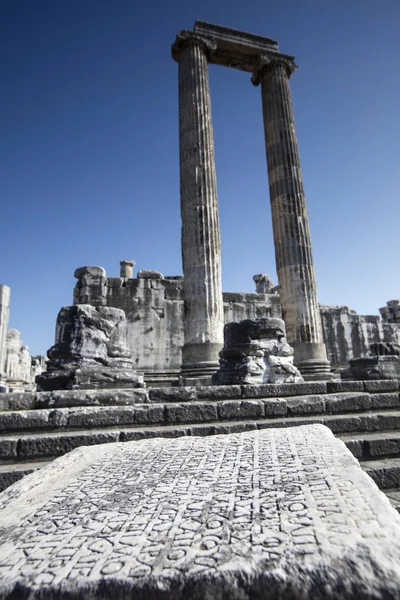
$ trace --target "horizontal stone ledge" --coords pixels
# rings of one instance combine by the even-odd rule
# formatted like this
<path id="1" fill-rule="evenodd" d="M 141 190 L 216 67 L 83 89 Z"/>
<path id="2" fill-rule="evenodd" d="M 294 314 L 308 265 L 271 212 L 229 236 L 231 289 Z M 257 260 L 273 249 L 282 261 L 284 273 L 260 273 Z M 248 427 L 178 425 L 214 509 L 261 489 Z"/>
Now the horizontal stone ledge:
<path id="1" fill-rule="evenodd" d="M 14 484 L 0 495 L 0 585 L 2 598 L 80 598 L 89 597 L 93 600 L 112 597 L 162 600 L 264 598 L 267 590 L 270 598 L 299 598 L 379 600 L 399 598 L 400 592 L 400 516 L 342 443 L 325 427 L 315 425 L 286 429 L 275 429 L 207 437 L 182 437 L 178 439 L 158 439 L 78 449 Z"/>
<path id="2" fill-rule="evenodd" d="M 399 390 L 399 384 L 398 380 L 364 380 L 363 382 L 365 391 L 372 393 L 383 392 L 394 392 Z"/>
<path id="3" fill-rule="evenodd" d="M 337 415 L 342 417 L 360 415 L 371 410 L 383 410 L 382 419 L 385 415 L 385 410 L 400 408 L 399 393 L 378 393 L 374 394 L 351 392 L 346 393 L 302 396 L 290 396 L 283 398 L 236 399 L 207 401 L 199 400 L 179 402 L 139 403 L 112 406 L 108 405 L 102 406 L 94 405 L 59 408 L 47 408 L 24 411 L 9 411 L 0 413 L 0 434 L 15 432 L 23 433 L 81 429 L 92 429 L 104 427 L 139 425 L 170 425 L 182 423 L 200 423 L 213 420 L 218 421 L 238 419 L 261 419 L 271 420 L 287 416 L 318 415 Z"/>
<path id="4" fill-rule="evenodd" d="M 165 387 L 144 389 L 74 390 L 63 390 L 48 392 L 16 393 L 0 393 L 0 411 L 12 411 L 47 408 L 61 408 L 91 406 L 126 406 L 138 404 L 207 401 L 253 399 L 282 398 L 331 394 L 336 393 L 365 392 L 377 397 L 372 407 L 380 408 L 378 396 L 383 398 L 382 394 L 396 394 L 399 390 L 398 380 L 373 381 L 312 382 L 280 384 L 206 386 L 192 387 Z M 391 406 L 396 405 L 393 395 Z"/>
<path id="5" fill-rule="evenodd" d="M 278 397 L 282 397 L 304 395 L 323 394 L 327 394 L 327 386 L 326 382 L 305 382 L 303 383 L 293 383 L 250 385 L 241 385 L 243 399 L 244 398 L 266 398 L 275 396 Z"/>
<path id="6" fill-rule="evenodd" d="M 197 422 L 186 421 L 184 411 L 180 416 L 180 423 L 163 424 L 151 422 L 152 412 L 146 414 L 142 424 L 130 425 L 120 423 L 119 428 L 101 428 L 100 425 L 90 430 L 69 430 L 50 432 L 44 431 L 40 434 L 29 432 L 23 434 L 13 433 L 8 436 L 0 436 L 0 460 L 29 460 L 51 458 L 58 456 L 77 447 L 120 441 L 128 441 L 161 437 L 175 437 L 199 435 L 204 436 L 276 428 L 288 428 L 310 424 L 324 424 L 336 434 L 353 434 L 357 437 L 382 432 L 389 429 L 400 431 L 400 414 L 396 412 L 372 413 L 348 415 L 319 415 L 308 413 L 289 416 L 276 414 L 274 419 L 263 417 L 259 419 L 244 417 L 240 419 L 233 416 L 231 420 L 227 419 L 214 421 L 207 418 Z M 361 456 L 356 447 L 350 446 L 357 457 Z M 270 400 L 262 401 L 266 410 Z M 286 410 L 286 400 L 284 406 Z"/>

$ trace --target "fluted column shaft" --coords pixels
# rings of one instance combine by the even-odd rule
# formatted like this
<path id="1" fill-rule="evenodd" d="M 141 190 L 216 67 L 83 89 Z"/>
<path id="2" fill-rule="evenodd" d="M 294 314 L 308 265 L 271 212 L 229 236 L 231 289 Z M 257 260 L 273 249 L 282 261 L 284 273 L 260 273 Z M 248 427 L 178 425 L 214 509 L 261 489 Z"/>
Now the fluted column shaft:
<path id="1" fill-rule="evenodd" d="M 5 285 L 0 285 L 0 382 L 5 379 L 6 354 L 7 336 L 9 318 L 10 288 Z"/>
<path id="2" fill-rule="evenodd" d="M 182 354 L 183 368 L 208 368 L 218 364 L 218 354 L 223 345 L 223 331 L 224 319 L 221 274 L 221 250 L 216 179 L 207 54 L 212 48 L 210 42 L 188 32 L 179 35 L 173 47 L 173 56 L 179 63 L 179 117 L 180 139 L 180 182 L 182 233 L 182 252 L 184 283 L 184 327 L 185 341 Z"/>
<path id="3" fill-rule="evenodd" d="M 294 120 L 289 83 L 290 74 L 295 68 L 294 64 L 287 60 L 272 59 L 265 61 L 258 73 L 258 80 L 261 84 L 263 112 L 269 183 L 277 273 L 279 282 L 283 320 L 285 320 L 288 339 L 295 349 L 295 360 L 304 375 L 311 374 L 313 378 L 318 378 L 318 374 L 329 373 L 329 364 L 327 360 L 316 290 L 316 284 L 310 236 Z"/>

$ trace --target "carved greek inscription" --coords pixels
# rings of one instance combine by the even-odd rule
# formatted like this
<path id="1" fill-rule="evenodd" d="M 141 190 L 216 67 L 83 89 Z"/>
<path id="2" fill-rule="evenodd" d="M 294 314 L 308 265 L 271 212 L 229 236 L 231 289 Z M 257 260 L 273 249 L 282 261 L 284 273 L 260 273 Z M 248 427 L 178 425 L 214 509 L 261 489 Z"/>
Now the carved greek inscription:
<path id="1" fill-rule="evenodd" d="M 16 572 L 32 585 L 41 586 L 68 579 L 109 577 L 138 578 L 150 575 L 169 578 L 182 573 L 215 570 L 222 566 L 258 560 L 263 568 L 272 568 L 288 555 L 301 557 L 317 553 L 321 544 L 341 545 L 350 536 L 360 531 L 360 522 L 368 524 L 376 520 L 376 516 L 354 481 L 338 465 L 329 435 L 321 427 L 280 429 L 210 437 L 173 440 L 158 439 L 116 445 L 48 500 L 10 535 L 14 545 L 13 553 L 0 552 L 0 579 Z"/>

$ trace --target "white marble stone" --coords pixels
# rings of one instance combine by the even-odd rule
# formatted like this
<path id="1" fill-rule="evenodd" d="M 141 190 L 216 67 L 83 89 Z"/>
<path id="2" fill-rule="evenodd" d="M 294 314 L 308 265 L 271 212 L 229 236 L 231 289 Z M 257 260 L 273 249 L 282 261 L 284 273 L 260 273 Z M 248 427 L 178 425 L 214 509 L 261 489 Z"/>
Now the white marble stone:
<path id="1" fill-rule="evenodd" d="M 183 31 L 177 37 L 172 49 L 172 55 L 179 65 L 180 183 L 182 229 L 182 259 L 183 263 L 185 316 L 184 327 L 185 342 L 182 351 L 182 367 L 187 370 L 194 368 L 216 370 L 218 363 L 218 353 L 223 345 L 223 328 L 224 320 L 221 273 L 221 248 L 215 163 L 208 67 L 208 57 L 216 47 L 213 42 L 191 32 Z"/>
<path id="2" fill-rule="evenodd" d="M 261 57 L 252 80 L 254 84 L 261 84 L 265 139 L 267 155 L 269 183 L 276 263 L 283 317 L 285 321 L 289 343 L 295 348 L 295 361 L 304 375 L 322 379 L 329 378 L 330 366 L 327 359 L 317 298 L 316 283 L 311 242 L 294 120 L 289 83 L 289 77 L 297 67 L 289 57 Z"/>
<path id="3" fill-rule="evenodd" d="M 13 485 L 0 495 L 0 598 L 62 598 L 209 599 L 289 598 L 294 599 L 393 599 L 400 598 L 400 517 L 346 448 L 328 429 L 320 425 L 198 438 L 161 439 L 105 445 L 78 449 Z"/>
<path id="4" fill-rule="evenodd" d="M 10 288 L 5 285 L 0 285 L 0 382 L 5 381 L 6 379 L 6 365 L 7 343 L 7 334 L 9 318 L 10 292 Z"/>

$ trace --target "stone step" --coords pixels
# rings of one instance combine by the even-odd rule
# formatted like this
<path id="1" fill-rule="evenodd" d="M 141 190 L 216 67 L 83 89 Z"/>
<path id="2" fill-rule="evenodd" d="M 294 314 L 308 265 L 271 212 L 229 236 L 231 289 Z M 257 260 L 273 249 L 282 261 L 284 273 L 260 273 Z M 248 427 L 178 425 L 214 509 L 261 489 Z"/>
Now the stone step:
<path id="1" fill-rule="evenodd" d="M 337 436 L 345 443 L 348 448 L 358 460 L 370 460 L 400 456 L 400 431 L 389 431 L 358 434 L 351 433 Z"/>
<path id="2" fill-rule="evenodd" d="M 294 396 L 321 395 L 340 393 L 366 393 L 376 397 L 382 394 L 399 393 L 399 383 L 395 380 L 375 381 L 348 381 L 310 382 L 286 384 L 245 385 L 156 388 L 145 389 L 141 388 L 130 389 L 66 390 L 47 392 L 19 393 L 0 393 L 0 410 L 15 410 L 49 408 L 61 408 L 81 406 L 121 406 L 134 405 L 138 403 L 182 402 L 204 400 L 213 401 L 227 399 L 285 398 Z"/>
<path id="3" fill-rule="evenodd" d="M 399 393 L 370 394 L 350 392 L 346 393 L 278 398 L 241 399 L 153 403 L 140 403 L 122 406 L 102 406 L 25 410 L 4 412 L 0 413 L 0 433 L 39 431 L 53 431 L 65 429 L 91 429 L 95 427 L 146 425 L 166 425 L 215 421 L 292 417 L 319 415 L 325 418 L 330 415 L 346 415 L 351 412 L 352 423 L 357 415 L 362 420 L 365 415 L 372 414 L 378 410 L 387 417 L 384 425 L 372 428 L 373 430 L 385 428 L 396 429 L 399 425 L 389 425 L 390 418 L 394 419 L 395 409 L 400 409 Z M 351 423 L 349 431 L 367 431 L 369 427 L 354 428 Z"/>
<path id="4" fill-rule="evenodd" d="M 0 460 L 0 492 L 2 491 L 26 475 L 50 463 L 52 460 L 38 460 L 34 461 L 29 461 L 23 462 L 19 461 L 7 462 L 2 463 Z"/>
<path id="5" fill-rule="evenodd" d="M 361 464 L 363 469 L 375 482 L 381 490 L 396 489 L 400 489 L 400 458 L 389 458 L 380 460 L 364 461 Z"/>
<path id="6" fill-rule="evenodd" d="M 388 489 L 384 490 L 385 495 L 387 496 L 390 502 L 395 509 L 400 513 L 400 489 L 395 488 L 393 489 Z"/>
<path id="7" fill-rule="evenodd" d="M 174 424 L 151 425 L 151 424 L 125 425 L 102 427 L 98 424 L 90 429 L 73 430 L 65 428 L 58 431 L 47 431 L 15 433 L 10 435 L 2 434 L 0 438 L 0 459 L 7 460 L 24 460 L 60 456 L 71 450 L 80 446 L 145 439 L 155 437 L 176 437 L 188 435 L 209 435 L 268 428 L 278 428 L 317 423 L 324 424 L 337 434 L 368 432 L 378 432 L 387 429 L 400 429 L 400 411 L 371 411 L 365 414 L 349 415 L 304 415 L 296 417 L 281 417 L 257 419 L 235 420 L 207 420 Z"/>

